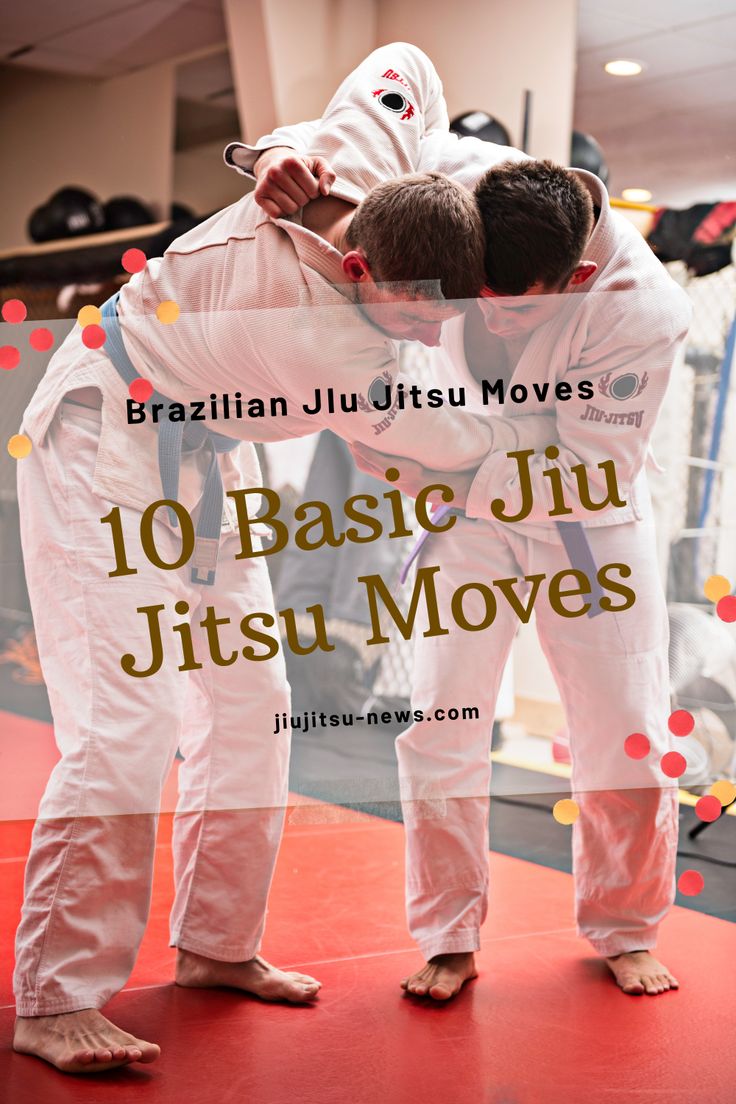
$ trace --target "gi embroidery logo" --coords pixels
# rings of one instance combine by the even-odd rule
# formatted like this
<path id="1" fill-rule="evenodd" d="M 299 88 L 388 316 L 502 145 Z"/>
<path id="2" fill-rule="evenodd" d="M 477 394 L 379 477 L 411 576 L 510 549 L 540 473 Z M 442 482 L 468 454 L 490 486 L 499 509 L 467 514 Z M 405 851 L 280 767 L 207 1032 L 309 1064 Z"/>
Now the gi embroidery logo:
<path id="1" fill-rule="evenodd" d="M 601 422 L 610 425 L 634 426 L 640 429 L 643 422 L 644 410 L 616 412 L 612 411 L 607 411 L 587 402 L 585 410 L 579 417 L 582 421 Z"/>
<path id="2" fill-rule="evenodd" d="M 402 93 L 386 89 L 381 88 L 374 90 L 372 94 L 374 98 L 378 98 L 378 102 L 389 111 L 400 115 L 401 120 L 409 120 L 414 116 L 415 110 L 413 106 Z"/>
<path id="3" fill-rule="evenodd" d="M 371 405 L 362 405 L 365 401 L 360 394 L 359 404 L 363 410 L 367 410 L 371 407 L 375 408 L 375 404 L 384 404 L 387 398 L 387 394 L 390 389 L 392 378 L 390 372 L 386 371 L 371 382 L 368 392 L 367 403 Z M 361 398 L 364 402 L 360 402 Z"/>
<path id="4" fill-rule="evenodd" d="M 405 88 L 410 89 L 409 83 L 396 71 L 389 67 L 381 76 L 381 79 L 388 79 L 396 81 L 404 86 Z"/>
<path id="5" fill-rule="evenodd" d="M 385 405 L 391 396 L 392 377 L 390 371 L 384 371 L 381 375 L 374 378 L 369 387 L 367 399 L 361 392 L 358 396 L 358 408 L 367 414 L 376 412 L 376 404 L 381 404 L 382 408 L 381 412 L 386 414 L 379 422 L 373 424 L 374 434 L 379 435 L 389 428 L 398 413 L 399 403 L 399 394 L 395 396 L 390 407 L 387 411 Z"/>
<path id="6" fill-rule="evenodd" d="M 646 388 L 648 381 L 648 375 L 646 371 L 641 378 L 634 372 L 628 372 L 618 376 L 611 382 L 612 373 L 610 372 L 600 378 L 598 388 L 601 394 L 619 401 L 624 401 L 635 398 Z"/>

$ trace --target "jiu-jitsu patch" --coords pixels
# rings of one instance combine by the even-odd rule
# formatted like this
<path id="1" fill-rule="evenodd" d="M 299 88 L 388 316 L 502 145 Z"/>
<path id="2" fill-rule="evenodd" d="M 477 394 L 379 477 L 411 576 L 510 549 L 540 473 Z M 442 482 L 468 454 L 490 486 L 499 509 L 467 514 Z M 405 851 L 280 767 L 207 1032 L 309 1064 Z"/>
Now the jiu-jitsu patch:
<path id="1" fill-rule="evenodd" d="M 403 94 L 397 90 L 382 88 L 377 88 L 372 94 L 384 108 L 400 116 L 400 120 L 404 121 L 412 119 L 416 111 L 413 105 Z"/>

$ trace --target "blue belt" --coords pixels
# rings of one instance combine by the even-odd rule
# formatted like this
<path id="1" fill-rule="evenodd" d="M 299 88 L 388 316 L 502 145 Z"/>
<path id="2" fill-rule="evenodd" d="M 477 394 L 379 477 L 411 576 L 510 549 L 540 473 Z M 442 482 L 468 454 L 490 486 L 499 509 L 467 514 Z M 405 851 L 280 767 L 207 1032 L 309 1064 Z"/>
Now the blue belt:
<path id="1" fill-rule="evenodd" d="M 223 511 L 224 492 L 217 454 L 233 451 L 240 442 L 210 430 L 204 423 L 187 421 L 170 421 L 167 415 L 172 401 L 155 390 L 145 404 L 162 403 L 163 420 L 157 421 L 159 467 L 164 498 L 171 501 L 178 501 L 179 475 L 182 451 L 191 451 L 205 445 L 211 454 L 200 505 L 191 573 L 192 582 L 202 585 L 214 585 Z M 103 328 L 106 334 L 104 350 L 124 382 L 129 386 L 139 375 L 128 355 L 124 345 L 117 310 L 118 292 L 101 306 Z M 178 517 L 170 506 L 169 513 L 172 526 L 178 527 Z"/>
<path id="2" fill-rule="evenodd" d="M 591 587 L 590 595 L 591 601 L 587 616 L 591 618 L 598 616 L 602 611 L 598 600 L 604 594 L 597 578 L 597 570 L 584 527 L 578 522 L 555 522 L 572 568 L 581 571 L 588 577 Z M 402 565 L 398 582 L 403 585 L 408 577 L 409 569 L 418 556 L 431 534 L 429 530 L 425 530 L 417 540 L 411 552 Z M 453 507 L 449 504 L 444 504 L 432 513 L 432 522 L 436 524 L 451 513 L 463 515 L 463 511 Z"/>

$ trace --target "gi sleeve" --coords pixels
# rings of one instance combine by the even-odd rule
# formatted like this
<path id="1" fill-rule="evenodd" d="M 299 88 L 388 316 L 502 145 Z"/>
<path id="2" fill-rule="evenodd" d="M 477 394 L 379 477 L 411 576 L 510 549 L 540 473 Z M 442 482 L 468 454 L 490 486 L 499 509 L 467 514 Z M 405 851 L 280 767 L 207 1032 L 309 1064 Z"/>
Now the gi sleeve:
<path id="1" fill-rule="evenodd" d="M 300 371 L 280 380 L 279 385 L 288 397 L 289 408 L 296 412 L 305 404 L 309 405 L 308 418 L 315 430 L 326 428 L 350 443 L 360 442 L 389 455 L 410 458 L 427 468 L 450 472 L 475 469 L 493 447 L 493 429 L 488 418 L 478 418 L 464 410 L 445 406 L 434 408 L 427 406 L 425 393 L 420 388 L 416 405 L 409 391 L 413 382 L 399 368 L 395 343 L 359 321 L 354 326 L 347 320 L 319 318 L 320 308 L 302 311 L 296 326 L 289 357 L 300 366 Z M 321 398 L 321 409 L 312 415 L 316 394 Z M 330 395 L 333 409 L 327 408 Z M 335 311 L 350 312 L 350 307 Z M 315 358 L 315 348 L 322 350 Z"/>
<path id="2" fill-rule="evenodd" d="M 289 146 L 302 153 L 326 157 L 338 176 L 332 193 L 357 203 L 375 186 L 385 180 L 419 170 L 421 143 L 424 137 L 438 130 L 447 134 L 449 121 L 440 79 L 430 59 L 414 45 L 398 42 L 376 49 L 344 80 L 327 106 L 321 120 L 282 127 L 263 137 L 253 146 L 232 142 L 225 150 L 225 163 L 250 176 L 259 152 L 275 146 Z"/>
<path id="3" fill-rule="evenodd" d="M 232 142 L 225 148 L 223 156 L 226 165 L 242 175 L 254 178 L 254 168 L 257 158 L 264 150 L 279 147 L 289 147 L 301 154 L 308 154 L 313 139 L 321 124 L 321 120 L 313 120 L 276 128 L 271 134 L 261 137 L 253 146 L 240 142 Z"/>
<path id="4" fill-rule="evenodd" d="M 436 121 L 439 125 L 427 130 L 419 143 L 417 161 L 403 171 L 441 172 L 473 190 L 481 178 L 490 168 L 508 161 L 517 162 L 532 159 L 518 149 L 487 142 L 471 136 L 460 137 L 441 127 L 442 119 L 438 116 Z M 328 124 L 325 118 L 277 128 L 274 132 L 259 139 L 255 146 L 233 141 L 224 150 L 224 160 L 227 165 L 244 175 L 253 177 L 255 161 L 263 150 L 281 146 L 289 147 L 304 155 L 320 152 L 314 149 L 317 136 L 322 134 Z"/>

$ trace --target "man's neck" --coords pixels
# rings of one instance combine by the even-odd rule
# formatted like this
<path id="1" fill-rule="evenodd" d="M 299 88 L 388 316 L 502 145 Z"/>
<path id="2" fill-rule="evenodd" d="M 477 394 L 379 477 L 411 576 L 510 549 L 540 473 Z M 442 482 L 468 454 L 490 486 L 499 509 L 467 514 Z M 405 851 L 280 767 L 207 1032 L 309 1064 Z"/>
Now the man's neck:
<path id="1" fill-rule="evenodd" d="M 322 196 L 312 201 L 305 206 L 302 212 L 302 225 L 327 241 L 342 254 L 349 249 L 346 239 L 348 228 L 356 210 L 355 205 L 333 196 Z"/>

